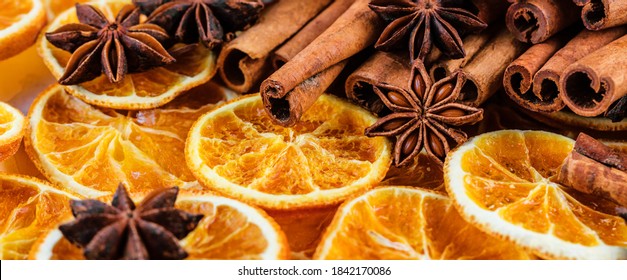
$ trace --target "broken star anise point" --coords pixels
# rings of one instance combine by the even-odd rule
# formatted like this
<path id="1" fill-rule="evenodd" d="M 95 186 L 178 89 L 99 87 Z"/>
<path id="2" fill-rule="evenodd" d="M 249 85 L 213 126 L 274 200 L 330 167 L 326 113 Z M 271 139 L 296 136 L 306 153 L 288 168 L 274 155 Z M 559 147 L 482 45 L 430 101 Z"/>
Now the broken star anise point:
<path id="1" fill-rule="evenodd" d="M 75 220 L 60 226 L 59 228 L 67 240 L 83 249 L 84 256 L 88 259 L 183 259 L 187 257 L 187 253 L 180 247 L 178 240 L 184 238 L 196 227 L 204 215 L 193 214 L 173 208 L 179 191 L 177 187 L 163 189 L 152 192 L 136 207 L 122 184 L 120 184 L 110 205 L 100 201 L 91 199 L 85 200 L 73 200 L 70 204 Z"/>
<path id="2" fill-rule="evenodd" d="M 140 7 L 142 12 L 149 15 L 147 22 L 162 26 L 180 42 L 188 44 L 201 43 L 208 48 L 212 49 L 233 38 L 235 32 L 246 28 L 256 21 L 260 11 L 264 8 L 264 3 L 258 0 L 133 0 L 133 3 Z"/>
<path id="3" fill-rule="evenodd" d="M 393 137 L 397 140 L 394 147 L 394 162 L 396 166 L 406 165 L 424 149 L 431 158 L 441 164 L 451 148 L 452 144 L 459 144 L 467 140 L 467 135 L 462 131 L 454 127 L 479 122 L 483 117 L 483 110 L 459 103 L 458 99 L 462 88 L 466 80 L 464 73 L 460 70 L 456 71 L 449 76 L 433 84 L 422 62 L 417 60 L 413 64 L 409 90 L 386 84 L 375 85 L 373 89 L 387 109 L 382 113 L 382 117 L 374 124 L 365 130 L 365 134 L 370 137 L 380 136 Z"/>
<path id="4" fill-rule="evenodd" d="M 444 54 L 454 59 L 463 58 L 465 54 L 460 33 L 480 31 L 488 26 L 482 20 L 462 7 L 461 1 L 449 0 L 373 0 L 369 5 L 372 10 L 389 23 L 374 46 L 380 50 L 389 51 L 408 41 L 410 56 L 412 60 L 418 59 L 423 60 L 431 50 L 433 45 L 440 49 Z"/>
<path id="5" fill-rule="evenodd" d="M 127 73 L 141 72 L 152 68 L 170 64 L 176 60 L 164 49 L 161 43 L 170 37 L 161 27 L 153 24 L 140 24 L 140 13 L 138 8 L 128 5 L 120 10 L 115 20 L 111 21 L 97 8 L 88 4 L 76 4 L 76 12 L 79 23 L 71 23 L 64 25 L 52 32 L 45 34 L 47 39 L 52 45 L 72 53 L 64 73 L 59 79 L 59 83 L 63 85 L 72 85 L 90 81 L 103 74 L 113 83 L 118 83 L 122 81 Z"/>

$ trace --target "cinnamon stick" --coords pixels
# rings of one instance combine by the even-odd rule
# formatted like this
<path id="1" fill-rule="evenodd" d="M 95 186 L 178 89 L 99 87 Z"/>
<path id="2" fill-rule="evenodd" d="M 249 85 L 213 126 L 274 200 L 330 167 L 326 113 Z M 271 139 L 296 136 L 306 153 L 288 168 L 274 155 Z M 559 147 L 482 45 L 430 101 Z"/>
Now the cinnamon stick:
<path id="1" fill-rule="evenodd" d="M 627 31 L 627 27 L 618 27 L 597 32 L 583 30 L 576 36 L 560 49 L 570 36 L 567 32 L 552 38 L 543 43 L 532 46 L 531 48 L 509 66 L 505 73 L 504 84 L 507 94 L 521 106 L 532 111 L 541 112 L 556 112 L 566 107 L 559 94 L 560 90 L 559 81 L 563 71 L 571 64 L 620 37 Z"/>
<path id="2" fill-rule="evenodd" d="M 346 11 L 355 0 L 336 0 L 304 27 L 293 37 L 277 50 L 274 53 L 273 63 L 272 63 L 275 70 L 279 68 L 292 58 L 308 45 L 317 37 L 321 34 L 340 16 Z"/>
<path id="3" fill-rule="evenodd" d="M 506 28 L 501 28 L 495 32 L 488 32 L 469 36 L 464 40 L 464 44 L 467 54 L 466 58 L 455 60 L 446 59 L 435 63 L 431 70 L 432 77 L 437 80 L 448 75 L 458 68 L 462 68 L 467 80 L 461 91 L 460 99 L 463 103 L 474 107 L 478 107 L 502 87 L 502 81 L 505 70 L 509 64 L 526 50 L 526 45 L 517 40 Z"/>
<path id="4" fill-rule="evenodd" d="M 270 56 L 272 51 L 301 29 L 305 24 L 327 6 L 331 0 L 319 0 L 315 1 L 305 0 L 291 0 L 287 1 L 279 1 L 263 11 L 257 24 L 242 33 L 223 48 L 217 61 L 220 76 L 228 87 L 240 93 L 249 91 L 265 76 L 271 71 Z"/>
<path id="5" fill-rule="evenodd" d="M 287 126 L 294 125 L 298 119 L 315 101 L 323 91 L 317 90 L 314 92 L 320 94 L 305 94 L 301 91 L 293 90 L 302 84 L 311 81 L 311 78 L 354 55 L 374 43 L 380 33 L 383 25 L 379 16 L 368 7 L 369 0 L 356 0 L 326 31 L 263 82 L 261 86 L 261 94 L 266 110 L 276 124 Z M 286 106 L 291 104 L 290 108 L 275 108 L 275 106 Z M 292 103 L 278 101 L 292 99 Z M 284 114 L 275 114 L 282 111 Z M 325 84 L 320 82 L 320 86 Z"/>
<path id="6" fill-rule="evenodd" d="M 587 194 L 594 194 L 615 201 L 623 206 L 627 206 L 627 154 L 621 152 L 608 147 L 591 137 L 581 133 L 577 139 L 573 150 L 564 161 L 558 173 L 557 182 Z"/>
<path id="7" fill-rule="evenodd" d="M 506 19 L 506 24 L 508 28 L 516 37 L 519 41 L 536 44 L 542 42 L 574 23 L 579 19 L 579 8 L 570 0 L 526 0 L 524 1 L 518 1 L 510 6 L 507 12 Z"/>
<path id="8" fill-rule="evenodd" d="M 569 66 L 564 72 L 560 80 L 560 86 L 563 88 L 560 94 L 566 105 L 574 112 L 579 115 L 588 117 L 597 116 L 607 111 L 614 102 L 627 95 L 627 73 L 624 66 L 627 65 L 627 35 L 624 35 L 616 40 L 588 55 Z"/>
<path id="9" fill-rule="evenodd" d="M 559 73 L 555 73 L 558 77 L 550 76 L 547 77 L 547 82 L 543 84 L 535 84 L 535 80 L 538 72 L 569 39 L 564 36 L 556 36 L 544 42 L 532 46 L 522 55 L 508 66 L 505 72 L 503 82 L 506 93 L 517 103 L 521 106 L 532 111 L 541 112 L 552 112 L 561 110 L 565 105 L 558 97 L 558 93 Z"/>
<path id="10" fill-rule="evenodd" d="M 575 4 L 582 7 L 581 18 L 586 28 L 590 30 L 599 30 L 621 25 L 627 24 L 627 1 L 621 0 L 574 0 Z"/>
<path id="11" fill-rule="evenodd" d="M 376 114 L 380 113 L 385 107 L 378 95 L 374 93 L 373 87 L 377 87 L 383 84 L 387 84 L 408 90 L 409 81 L 411 76 L 411 64 L 406 54 L 397 54 L 377 51 L 347 78 L 345 84 L 345 91 L 348 98 L 352 101 L 361 105 Z"/>

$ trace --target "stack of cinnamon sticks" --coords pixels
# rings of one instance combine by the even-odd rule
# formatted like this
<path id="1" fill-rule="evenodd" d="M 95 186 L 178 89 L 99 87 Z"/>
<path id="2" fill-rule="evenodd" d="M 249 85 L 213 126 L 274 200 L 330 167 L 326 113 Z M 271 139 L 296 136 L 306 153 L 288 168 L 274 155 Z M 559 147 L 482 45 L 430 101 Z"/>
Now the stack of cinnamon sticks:
<path id="1" fill-rule="evenodd" d="M 627 63 L 627 25 L 627 2 L 607 0 L 601 1 L 579 0 L 531 0 L 517 2 L 511 5 L 506 18 L 508 28 L 519 40 L 534 44 L 507 68 L 503 82 L 507 94 L 521 106 L 531 111 L 553 113 L 567 107 L 575 113 L 584 117 L 606 116 L 615 121 L 624 119 L 627 100 L 623 98 L 627 93 L 627 76 L 625 72 Z"/>
<path id="2" fill-rule="evenodd" d="M 587 0 L 494 0 L 484 1 L 472 0 L 470 10 L 488 24 L 489 28 L 478 34 L 467 34 L 463 39 L 465 58 L 451 59 L 435 49 L 424 60 L 432 79 L 436 81 L 461 68 L 467 79 L 459 99 L 467 105 L 479 106 L 502 89 L 523 108 L 537 112 L 556 112 L 567 108 L 582 116 L 591 117 L 603 115 L 617 121 L 624 117 L 627 104 L 627 78 L 625 73 L 627 41 L 627 2 L 618 0 L 591 1 Z M 241 93 L 261 91 L 267 112 L 276 123 L 287 126 L 294 125 L 302 115 L 332 83 L 344 83 L 346 97 L 378 113 L 383 109 L 382 103 L 372 91 L 373 86 L 387 83 L 402 88 L 406 88 L 411 64 L 405 50 L 388 52 L 370 51 L 387 23 L 369 7 L 371 0 L 324 0 L 318 1 L 293 0 L 277 2 L 267 8 L 258 23 L 224 47 L 218 60 L 220 75 L 226 85 Z M 362 65 L 349 75 L 339 75 L 350 65 Z M 355 56 L 365 51 L 373 54 L 363 61 L 355 61 Z M 337 81 L 340 76 L 347 79 Z"/>

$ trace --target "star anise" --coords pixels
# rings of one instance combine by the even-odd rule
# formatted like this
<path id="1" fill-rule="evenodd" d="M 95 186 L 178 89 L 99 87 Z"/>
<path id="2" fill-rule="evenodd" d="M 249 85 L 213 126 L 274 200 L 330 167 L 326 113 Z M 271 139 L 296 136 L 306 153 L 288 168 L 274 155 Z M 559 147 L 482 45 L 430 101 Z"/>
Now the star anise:
<path id="1" fill-rule="evenodd" d="M 374 124 L 366 129 L 365 134 L 370 137 L 379 136 L 396 137 L 396 143 L 394 149 L 394 162 L 396 166 L 404 165 L 409 162 L 421 152 L 424 147 L 429 156 L 441 164 L 451 148 L 451 144 L 457 145 L 467 140 L 467 135 L 462 131 L 452 127 L 469 124 L 473 124 L 483 119 L 483 110 L 462 104 L 457 102 L 462 87 L 466 80 L 465 76 L 462 71 L 458 70 L 447 77 L 433 84 L 421 60 L 416 60 L 413 64 L 410 85 L 410 91 L 387 84 L 382 84 L 372 87 L 388 110 L 382 112 L 382 117 Z"/>
<path id="2" fill-rule="evenodd" d="M 47 40 L 55 46 L 73 54 L 67 63 L 65 72 L 59 80 L 59 84 L 68 85 L 77 84 L 92 80 L 104 73 L 113 84 L 122 81 L 127 73 L 139 72 L 171 63 L 175 61 L 160 43 L 168 39 L 167 33 L 159 26 L 152 24 L 139 24 L 140 15 L 139 9 L 129 5 L 125 6 L 118 14 L 115 21 L 111 21 L 98 9 L 90 5 L 76 4 L 76 12 L 79 22 L 67 24 L 50 33 L 46 33 Z"/>
<path id="3" fill-rule="evenodd" d="M 464 8 L 463 0 L 373 0 L 369 7 L 390 24 L 384 30 L 375 45 L 378 50 L 389 51 L 396 47 L 409 41 L 409 51 L 411 60 L 422 59 L 430 52 L 433 44 L 451 58 L 463 58 L 465 54 L 460 33 L 480 31 L 488 26 L 482 20 Z"/>
<path id="4" fill-rule="evenodd" d="M 141 8 L 143 13 L 150 15 L 147 22 L 162 26 L 179 41 L 187 44 L 200 42 L 209 48 L 213 48 L 232 38 L 235 31 L 242 30 L 257 20 L 259 13 L 264 7 L 263 1 L 255 0 L 132 0 L 135 4 Z"/>
<path id="5" fill-rule="evenodd" d="M 178 194 L 178 187 L 162 189 L 152 192 L 136 208 L 123 185 L 120 184 L 114 195 L 111 205 L 106 204 L 97 200 L 72 200 L 70 205 L 73 214 L 76 219 L 59 227 L 64 236 L 72 243 L 84 249 L 84 256 L 88 259 L 183 259 L 187 257 L 187 253 L 180 247 L 178 240 L 183 238 L 195 228 L 203 216 L 189 213 L 173 208 Z"/>

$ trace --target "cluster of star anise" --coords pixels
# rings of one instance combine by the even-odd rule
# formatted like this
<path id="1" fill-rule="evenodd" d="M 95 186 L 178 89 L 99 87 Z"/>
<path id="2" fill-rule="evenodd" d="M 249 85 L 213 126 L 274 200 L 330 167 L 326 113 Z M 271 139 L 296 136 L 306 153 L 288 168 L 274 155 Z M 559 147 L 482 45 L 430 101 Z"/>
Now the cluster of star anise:
<path id="1" fill-rule="evenodd" d="M 460 33 L 478 31 L 488 26 L 475 15 L 464 9 L 463 1 L 457 0 L 373 0 L 369 7 L 388 23 L 375 46 L 378 50 L 389 51 L 400 47 L 404 42 L 408 42 L 408 49 L 412 63 L 411 79 L 408 90 L 388 84 L 375 84 L 373 90 L 387 108 L 380 113 L 381 117 L 375 124 L 365 130 L 365 134 L 370 137 L 379 136 L 393 137 L 396 141 L 394 149 L 394 162 L 396 166 L 407 165 L 424 149 L 431 158 L 441 164 L 452 147 L 467 140 L 467 135 L 462 131 L 454 127 L 479 122 L 483 117 L 483 110 L 468 106 L 458 102 L 461 90 L 466 80 L 464 73 L 459 69 L 440 81 L 432 81 L 424 66 L 424 59 L 434 45 L 440 49 L 443 54 L 451 58 L 463 58 L 465 54 Z"/>
<path id="2" fill-rule="evenodd" d="M 434 83 L 433 83 L 421 60 L 416 60 L 413 64 L 409 90 L 388 84 L 380 84 L 373 87 L 374 91 L 391 113 L 381 117 L 376 123 L 366 129 L 365 134 L 370 137 L 379 136 L 394 137 L 396 141 L 394 148 L 394 162 L 396 166 L 406 165 L 413 160 L 424 148 L 430 157 L 441 165 L 453 144 L 457 145 L 467 140 L 467 135 L 462 131 L 453 127 L 479 122 L 483 117 L 483 110 L 462 104 L 457 101 L 466 79 L 462 71 L 458 70 L 447 77 Z"/>
<path id="3" fill-rule="evenodd" d="M 195 44 L 200 43 L 209 48 L 215 48 L 234 36 L 234 32 L 248 27 L 256 20 L 265 3 L 260 0 L 134 0 L 135 6 L 129 5 L 120 10 L 114 21 L 110 20 L 95 6 L 76 4 L 76 13 L 79 22 L 67 24 L 45 35 L 49 42 L 60 49 L 73 53 L 66 66 L 65 72 L 59 80 L 59 84 L 68 85 L 77 84 L 92 80 L 102 74 L 106 75 L 111 83 L 121 82 L 127 73 L 140 72 L 175 62 L 174 51 L 165 50 L 174 43 Z M 150 15 L 146 21 L 140 24 L 140 16 L 142 12 Z M 180 46 L 175 46 L 175 50 L 181 50 Z"/>
<path id="4" fill-rule="evenodd" d="M 183 238 L 196 228 L 203 215 L 193 214 L 174 208 L 178 191 L 177 187 L 163 189 L 152 192 L 136 207 L 122 184 L 120 184 L 110 205 L 97 200 L 71 200 L 72 213 L 76 219 L 59 227 L 66 239 L 83 249 L 84 256 L 88 259 L 181 259 L 187 258 L 187 254 L 180 246 L 178 240 Z"/>

